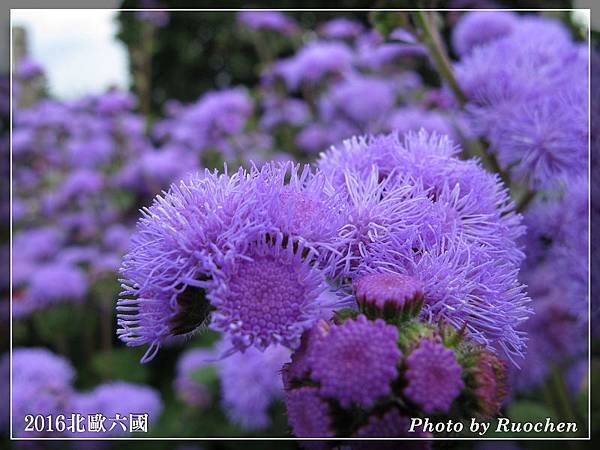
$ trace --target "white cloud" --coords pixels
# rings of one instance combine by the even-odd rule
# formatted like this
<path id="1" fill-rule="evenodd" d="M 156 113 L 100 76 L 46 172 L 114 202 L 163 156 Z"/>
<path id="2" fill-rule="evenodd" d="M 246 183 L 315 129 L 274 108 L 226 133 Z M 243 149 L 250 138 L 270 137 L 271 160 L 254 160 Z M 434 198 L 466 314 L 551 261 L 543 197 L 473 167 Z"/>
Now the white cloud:
<path id="1" fill-rule="evenodd" d="M 127 89 L 129 82 L 127 53 L 123 44 L 114 37 L 117 30 L 116 17 L 117 11 L 92 9 L 68 10 L 22 10 L 11 11 L 12 25 L 23 26 L 27 31 L 30 55 L 45 68 L 51 93 L 60 98 L 72 98 L 82 95 L 102 92 L 111 85 Z"/>

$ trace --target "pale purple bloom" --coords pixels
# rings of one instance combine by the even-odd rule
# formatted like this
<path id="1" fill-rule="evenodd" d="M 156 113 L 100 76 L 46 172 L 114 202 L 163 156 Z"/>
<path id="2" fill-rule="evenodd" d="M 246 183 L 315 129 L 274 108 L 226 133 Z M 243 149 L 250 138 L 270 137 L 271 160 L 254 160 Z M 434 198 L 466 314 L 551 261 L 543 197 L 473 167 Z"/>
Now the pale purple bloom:
<path id="1" fill-rule="evenodd" d="M 272 69 L 273 74 L 282 78 L 289 90 L 296 90 L 304 84 L 311 85 L 316 85 L 326 77 L 340 75 L 348 72 L 351 68 L 353 57 L 352 50 L 344 44 L 337 42 L 323 42 L 315 41 L 302 48 L 297 54 L 289 58 L 277 61 Z"/>
<path id="2" fill-rule="evenodd" d="M 25 419 L 25 414 L 42 415 L 50 415 L 66 414 L 73 395 L 72 382 L 75 376 L 75 371 L 69 362 L 64 358 L 44 348 L 14 348 L 12 355 L 12 384 L 13 430 L 16 437 L 26 437 L 43 436 L 48 434 L 24 431 Z M 5 354 L 2 360 L 2 366 L 9 365 L 9 355 Z"/>
<path id="3" fill-rule="evenodd" d="M 163 409 L 163 404 L 159 394 L 155 389 L 144 385 L 117 381 L 96 386 L 91 392 L 79 393 L 74 397 L 70 407 L 72 413 L 81 414 L 85 417 L 94 414 L 102 414 L 107 418 L 103 425 L 105 429 L 98 432 L 88 431 L 81 433 L 74 433 L 73 436 L 92 437 L 113 437 L 129 435 L 129 426 L 130 414 L 148 414 L 148 426 L 149 430 L 157 422 Z M 120 424 L 114 422 L 118 415 L 124 419 L 125 431 Z"/>
<path id="4" fill-rule="evenodd" d="M 350 242 L 336 269 L 337 273 L 352 277 L 375 271 L 397 272 L 417 278 L 425 284 L 425 303 L 422 316 L 434 321 L 442 317 L 458 328 L 466 324 L 467 330 L 476 340 L 489 346 L 500 345 L 508 355 L 521 355 L 525 345 L 523 333 L 518 328 L 528 315 L 527 300 L 523 286 L 517 281 L 518 267 L 524 256 L 515 241 L 523 232 L 519 216 L 514 214 L 512 204 L 505 189 L 496 176 L 489 174 L 476 161 L 461 161 L 454 156 L 459 150 L 447 138 L 428 134 L 423 131 L 418 134 L 408 134 L 402 142 L 394 135 L 371 138 L 356 138 L 346 142 L 344 149 L 334 148 L 322 155 L 318 164 L 340 190 L 347 192 L 350 205 L 349 222 L 341 235 Z"/>
<path id="5" fill-rule="evenodd" d="M 461 56 L 468 54 L 475 48 L 506 36 L 512 32 L 518 20 L 517 16 L 513 13 L 508 11 L 472 11 L 462 16 L 460 20 L 456 25 L 452 34 L 452 42 L 454 50 Z"/>
<path id="6" fill-rule="evenodd" d="M 195 348 L 187 351 L 181 355 L 177 363 L 176 373 L 176 377 L 173 384 L 175 391 L 180 399 L 187 404 L 194 407 L 203 408 L 207 407 L 212 401 L 210 390 L 204 385 L 194 379 L 194 373 L 204 370 L 212 370 L 215 357 L 214 352 L 210 350 L 201 348 Z"/>
<path id="7" fill-rule="evenodd" d="M 352 76 L 340 83 L 333 85 L 330 89 L 320 100 L 320 111 L 322 119 L 327 122 L 337 119 L 347 121 L 359 130 L 376 128 L 391 112 L 395 104 L 395 97 L 394 86 L 384 79 L 374 77 Z"/>
<path id="8" fill-rule="evenodd" d="M 81 302 L 84 298 L 88 289 L 88 283 L 85 273 L 78 267 L 63 263 L 59 264 L 50 264 L 38 267 L 31 273 L 28 287 L 25 293 L 25 297 L 21 299 L 13 299 L 13 314 L 18 317 L 29 313 L 35 310 L 41 309 L 62 302 Z"/>
<path id="9" fill-rule="evenodd" d="M 223 359 L 218 362 L 218 369 L 221 379 L 223 397 L 222 401 L 225 412 L 231 420 L 247 430 L 264 429 L 270 425 L 269 408 L 274 401 L 283 397 L 283 387 L 280 372 L 283 364 L 289 360 L 290 351 L 282 346 L 271 346 L 263 352 L 251 347 L 242 353 L 236 353 Z M 232 345 L 228 342 L 223 342 L 220 346 L 223 350 Z"/>

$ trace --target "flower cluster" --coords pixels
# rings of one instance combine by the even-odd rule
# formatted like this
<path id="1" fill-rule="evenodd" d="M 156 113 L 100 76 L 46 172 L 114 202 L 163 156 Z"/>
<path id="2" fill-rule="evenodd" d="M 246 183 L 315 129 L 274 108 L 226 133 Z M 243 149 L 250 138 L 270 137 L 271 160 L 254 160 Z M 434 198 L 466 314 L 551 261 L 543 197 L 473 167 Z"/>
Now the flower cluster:
<path id="1" fill-rule="evenodd" d="M 365 292 L 359 284 L 356 294 L 369 299 L 371 307 L 360 306 L 358 312 L 349 312 L 345 320 L 339 315 L 333 323 L 320 321 L 303 335 L 301 347 L 292 355 L 291 363 L 285 365 L 283 376 L 286 387 L 286 402 L 289 422 L 295 437 L 339 437 L 343 436 L 366 437 L 408 437 L 410 418 L 425 414 L 449 414 L 469 416 L 491 417 L 498 413 L 504 396 L 505 368 L 500 359 L 492 352 L 465 339 L 463 332 L 445 325 L 425 325 L 417 319 L 419 308 L 402 317 L 386 314 L 384 303 L 401 305 L 418 297 L 422 300 L 419 283 L 414 279 L 413 290 L 409 295 L 410 279 L 399 278 L 401 289 L 394 291 L 389 289 L 391 282 L 386 278 L 384 289 Z M 414 436 L 423 436 L 422 430 L 418 430 Z"/>
<path id="2" fill-rule="evenodd" d="M 511 213 L 511 204 L 499 181 L 476 164 L 455 159 L 456 148 L 446 138 L 422 133 L 408 134 L 402 142 L 397 135 L 359 138 L 347 142 L 344 150 L 333 149 L 322 157 L 317 171 L 288 164 L 271 164 L 232 174 L 205 173 L 175 186 L 145 211 L 122 267 L 124 293 L 118 305 L 120 336 L 129 345 L 151 344 L 144 361 L 150 359 L 168 337 L 190 333 L 204 324 L 230 335 L 233 348 L 241 351 L 251 346 L 263 349 L 277 343 L 297 349 L 301 334 L 318 319 L 328 319 L 334 309 L 355 303 L 353 298 L 331 295 L 328 283 L 338 283 L 341 295 L 350 280 L 363 273 L 382 270 L 407 274 L 419 280 L 429 300 L 422 315 L 432 321 L 444 319 L 458 328 L 464 326 L 482 345 L 501 347 L 508 356 L 521 355 L 524 342 L 517 325 L 527 317 L 526 297 L 516 278 L 522 255 L 514 239 L 521 234 L 520 217 Z"/>
<path id="3" fill-rule="evenodd" d="M 455 48 L 462 57 L 456 68 L 458 79 L 468 98 L 472 125 L 475 131 L 488 139 L 502 168 L 509 171 L 513 177 L 526 183 L 533 189 L 546 189 L 584 172 L 587 164 L 588 142 L 587 118 L 588 52 L 585 44 L 573 42 L 566 29 L 551 19 L 527 16 L 520 17 L 508 12 L 480 13 L 466 14 L 454 31 L 453 40 Z"/>

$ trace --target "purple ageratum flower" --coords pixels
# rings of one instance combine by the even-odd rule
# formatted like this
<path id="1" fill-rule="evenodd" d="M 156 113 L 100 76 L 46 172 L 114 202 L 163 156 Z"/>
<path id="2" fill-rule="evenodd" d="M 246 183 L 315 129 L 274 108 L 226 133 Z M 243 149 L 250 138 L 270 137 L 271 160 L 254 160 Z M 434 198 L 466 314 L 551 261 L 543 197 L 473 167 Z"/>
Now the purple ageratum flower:
<path id="1" fill-rule="evenodd" d="M 274 31 L 282 34 L 288 36 L 295 34 L 299 31 L 299 28 L 295 21 L 290 17 L 278 11 L 243 11 L 238 13 L 237 20 L 243 25 L 253 30 L 265 30 Z"/>
<path id="2" fill-rule="evenodd" d="M 252 100 L 246 91 L 240 87 L 226 90 L 210 92 L 201 97 L 196 103 L 183 108 L 173 116 L 158 124 L 159 129 L 169 129 L 169 143 L 179 145 L 198 153 L 209 147 L 221 148 L 224 142 L 229 136 L 237 134 L 242 131 L 254 108 Z"/>
<path id="3" fill-rule="evenodd" d="M 263 352 L 251 347 L 242 353 L 236 353 L 217 362 L 220 376 L 223 395 L 223 407 L 229 418 L 246 430 L 264 429 L 270 425 L 269 408 L 274 401 L 283 397 L 284 393 L 280 372 L 283 364 L 289 360 L 290 352 L 287 348 L 280 346 L 271 346 Z M 220 346 L 224 351 L 232 344 L 224 340 Z"/>
<path id="4" fill-rule="evenodd" d="M 405 373 L 408 383 L 404 390 L 404 394 L 427 413 L 448 412 L 452 403 L 464 388 L 464 383 L 461 378 L 462 369 L 456 360 L 453 350 L 445 348 L 440 340 L 425 338 L 420 343 L 406 358 L 407 369 Z"/>
<path id="5" fill-rule="evenodd" d="M 293 434 L 297 437 L 333 437 L 331 421 L 329 414 L 329 405 L 320 397 L 318 388 L 309 386 L 286 391 L 286 401 L 288 421 L 292 429 Z"/>
<path id="6" fill-rule="evenodd" d="M 196 157 L 191 153 L 175 147 L 170 147 L 159 150 L 147 152 L 138 160 L 132 160 L 125 166 L 119 177 L 119 181 L 123 186 L 139 192 L 143 194 L 155 194 L 161 191 L 165 187 L 177 182 L 188 177 L 191 172 L 198 169 L 198 162 Z"/>
<path id="7" fill-rule="evenodd" d="M 30 414 L 50 415 L 66 414 L 73 394 L 72 387 L 75 371 L 69 362 L 61 356 L 55 354 L 44 348 L 14 348 L 12 354 L 12 414 L 15 436 L 18 437 L 39 436 L 39 433 L 24 431 L 25 415 Z M 3 367 L 9 365 L 9 355 L 5 354 L 1 363 Z M 8 384 L 8 378 L 4 381 Z M 9 408 L 4 408 L 7 412 Z"/>
<path id="8" fill-rule="evenodd" d="M 131 240 L 130 252 L 124 257 L 121 269 L 123 292 L 117 306 L 120 338 L 130 346 L 150 344 L 150 348 L 142 361 L 147 361 L 155 355 L 163 341 L 170 336 L 190 333 L 206 321 L 210 308 L 203 296 L 203 289 L 211 283 L 208 278 L 215 269 L 213 261 L 215 254 L 226 254 L 240 237 L 256 226 L 248 222 L 249 211 L 253 206 L 247 197 L 247 175 L 241 170 L 232 175 L 206 172 L 171 187 L 170 191 L 156 198 L 152 206 L 141 211 L 143 215 Z"/>
<path id="9" fill-rule="evenodd" d="M 364 31 L 364 27 L 360 22 L 343 17 L 339 17 L 328 21 L 319 28 L 319 34 L 325 38 L 332 39 L 353 39 L 359 36 Z"/>
<path id="10" fill-rule="evenodd" d="M 65 239 L 64 233 L 58 229 L 50 226 L 46 226 L 22 231 L 15 235 L 13 241 L 13 258 L 32 260 L 41 260 L 49 258 L 55 255 L 64 243 Z"/>
<path id="11" fill-rule="evenodd" d="M 263 101 L 264 113 L 261 115 L 260 124 L 263 129 L 270 130 L 281 125 L 288 124 L 292 126 L 301 126 L 309 120 L 310 116 L 310 111 L 308 105 L 302 100 L 291 98 L 281 98 L 270 96 Z"/>
<path id="12" fill-rule="evenodd" d="M 322 156 L 318 164 L 340 191 L 347 191 L 355 206 L 344 236 L 354 242 L 338 270 L 342 275 L 354 277 L 379 270 L 410 275 L 425 284 L 425 303 L 422 316 L 432 320 L 443 318 L 459 329 L 466 324 L 468 332 L 478 341 L 488 346 L 500 345 L 509 356 L 521 355 L 524 348 L 524 335 L 518 328 L 529 313 L 524 289 L 517 280 L 518 268 L 524 256 L 515 242 L 523 232 L 520 216 L 514 214 L 508 194 L 496 176 L 489 174 L 476 161 L 461 161 L 454 156 L 458 150 L 447 138 L 430 135 L 423 131 L 418 134 L 408 134 L 403 143 L 394 135 L 348 140 L 344 150 L 334 148 Z M 386 204 L 399 213 L 394 215 L 386 211 Z M 383 219 L 374 220 L 375 214 Z"/>
<path id="13" fill-rule="evenodd" d="M 344 245 L 340 250 L 342 256 L 335 259 L 336 266 L 330 268 L 336 276 L 353 277 L 362 263 L 369 261 L 377 255 L 373 250 L 373 245 L 394 235 L 401 236 L 408 240 L 414 240 L 418 229 L 426 226 L 427 213 L 432 206 L 423 189 L 403 182 L 401 178 L 384 178 L 374 165 L 370 173 L 363 177 L 349 170 L 342 174 L 345 178 L 345 184 L 340 188 L 340 192 L 347 192 L 346 205 L 346 223 L 339 233 L 340 243 Z"/>
<path id="14" fill-rule="evenodd" d="M 587 82 L 588 66 L 587 55 L 583 47 L 572 42 L 565 28 L 557 22 L 540 18 L 521 18 L 516 24 L 513 32 L 506 37 L 474 50 L 457 65 L 456 70 L 458 80 L 469 99 L 468 109 L 471 113 L 472 128 L 487 137 L 502 166 L 509 169 L 510 174 L 528 183 L 534 189 L 553 187 L 557 181 L 584 173 L 587 150 Z"/>
<path id="15" fill-rule="evenodd" d="M 337 120 L 327 124 L 316 122 L 310 124 L 298 133 L 295 140 L 295 144 L 304 151 L 313 154 L 317 154 L 328 147 L 341 141 L 347 136 L 352 134 L 356 131 L 355 127 L 345 122 Z"/>
<path id="16" fill-rule="evenodd" d="M 211 350 L 194 348 L 183 353 L 180 357 L 177 363 L 176 376 L 174 383 L 174 389 L 181 400 L 191 406 L 202 408 L 207 407 L 212 401 L 211 394 L 208 388 L 195 380 L 194 381 L 193 374 L 198 371 L 213 366 L 214 360 L 214 354 Z"/>
<path id="17" fill-rule="evenodd" d="M 84 298 L 88 289 L 88 284 L 86 276 L 84 272 L 76 266 L 65 264 L 48 264 L 37 268 L 31 275 L 27 289 L 24 298 L 20 299 L 14 299 L 13 308 L 13 314 L 17 317 L 25 315 L 35 310 L 41 309 L 60 302 L 70 301 L 73 302 L 81 302 Z"/>
<path id="18" fill-rule="evenodd" d="M 320 252 L 321 258 L 332 252 L 335 253 L 339 244 L 338 233 L 345 223 L 345 217 L 342 210 L 342 200 L 329 184 L 325 176 L 318 172 L 313 172 L 308 165 L 301 166 L 289 162 L 265 164 L 262 168 L 252 168 L 252 194 L 257 204 L 254 214 L 256 222 L 262 222 L 267 230 L 272 229 L 274 233 L 281 233 L 295 241 L 299 240 L 304 244 Z"/>
<path id="19" fill-rule="evenodd" d="M 395 97 L 394 86 L 386 80 L 373 77 L 353 76 L 338 84 L 333 85 L 330 89 L 320 100 L 320 109 L 321 117 L 326 121 L 337 119 L 347 121 L 360 130 L 368 126 L 377 127 L 391 111 L 395 104 Z"/>
<path id="20" fill-rule="evenodd" d="M 397 329 L 381 320 L 369 321 L 361 314 L 356 320 L 347 320 L 341 325 L 333 325 L 325 335 L 311 342 L 314 347 L 309 354 L 308 363 L 312 370 L 311 377 L 320 383 L 319 394 L 323 397 L 332 397 L 339 401 L 344 408 L 354 403 L 367 407 L 371 407 L 379 397 L 387 395 L 391 392 L 391 383 L 398 375 L 397 366 L 401 353 L 397 346 L 398 333 Z"/>
<path id="21" fill-rule="evenodd" d="M 516 179 L 528 182 L 531 187 L 538 189 L 551 188 L 561 180 L 584 174 L 587 167 L 588 137 L 587 81 L 581 80 L 583 84 L 551 96 L 545 96 L 514 105 L 510 114 L 502 114 L 502 119 L 493 129 L 491 136 L 500 164 L 504 167 L 515 167 L 511 171 Z"/>
<path id="22" fill-rule="evenodd" d="M 463 15 L 455 27 L 452 34 L 452 44 L 454 49 L 461 57 L 467 54 L 477 47 L 481 46 L 510 35 L 517 23 L 518 17 L 514 13 L 505 11 L 474 11 Z"/>
<path id="23" fill-rule="evenodd" d="M 313 264 L 315 257 L 314 251 L 300 242 L 293 244 L 289 241 L 285 242 L 282 234 L 271 235 L 267 234 L 251 237 L 247 242 L 243 251 L 223 262 L 220 268 L 213 276 L 215 282 L 208 294 L 211 303 L 216 309 L 212 316 L 211 328 L 228 334 L 235 349 L 243 350 L 251 345 L 263 350 L 271 344 L 280 344 L 294 348 L 298 346 L 301 334 L 319 318 L 329 313 L 332 305 L 322 304 L 320 295 L 326 290 L 324 273 Z"/>
<path id="24" fill-rule="evenodd" d="M 89 430 L 83 433 L 76 433 L 75 436 L 88 437 L 107 436 L 114 437 L 126 435 L 129 431 L 128 423 L 130 414 L 148 414 L 148 423 L 149 429 L 156 423 L 163 409 L 163 404 L 159 394 L 156 390 L 145 385 L 115 381 L 98 386 L 90 392 L 76 394 L 70 407 L 72 413 L 78 413 L 86 416 L 96 414 L 103 414 L 107 419 L 104 424 L 106 431 L 94 432 Z M 125 418 L 126 431 L 117 423 L 112 430 L 110 420 L 115 418 L 118 414 L 121 418 Z"/>
<path id="25" fill-rule="evenodd" d="M 478 244 L 485 242 L 492 252 L 505 253 L 511 260 L 520 261 L 524 255 L 516 249 L 515 239 L 523 233 L 523 228 L 519 225 L 520 217 L 512 213 L 513 205 L 506 190 L 497 177 L 488 173 L 475 161 L 461 161 L 456 157 L 460 149 L 446 137 L 422 130 L 418 133 L 408 133 L 401 141 L 397 134 L 354 138 L 345 142 L 345 149 L 333 148 L 321 155 L 318 165 L 332 180 L 333 185 L 344 190 L 349 190 L 348 182 L 344 183 L 345 171 L 355 172 L 359 181 L 370 178 L 374 165 L 378 170 L 380 178 L 395 174 L 390 178 L 401 177 L 400 181 L 391 180 L 405 190 L 405 185 L 413 185 L 417 191 L 423 191 L 433 204 L 430 210 L 425 212 L 430 216 L 428 222 L 437 224 L 443 235 L 452 237 L 458 233 Z"/>
<path id="26" fill-rule="evenodd" d="M 347 46 L 339 42 L 322 42 L 316 41 L 305 46 L 293 57 L 277 61 L 272 69 L 272 75 L 282 78 L 289 90 L 296 90 L 303 84 L 314 85 L 320 82 L 327 76 L 331 76 L 340 75 L 348 72 L 351 68 L 353 57 L 352 50 Z"/>

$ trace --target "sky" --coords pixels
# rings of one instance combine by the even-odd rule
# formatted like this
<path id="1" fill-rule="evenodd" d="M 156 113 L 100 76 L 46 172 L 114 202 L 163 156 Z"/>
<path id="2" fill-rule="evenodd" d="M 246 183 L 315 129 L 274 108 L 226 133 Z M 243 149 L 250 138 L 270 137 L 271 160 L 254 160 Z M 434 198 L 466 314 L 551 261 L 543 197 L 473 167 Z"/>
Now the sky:
<path id="1" fill-rule="evenodd" d="M 109 87 L 114 86 L 126 89 L 129 85 L 128 58 L 124 45 L 115 37 L 117 29 L 116 16 L 117 12 L 109 10 L 90 9 L 74 10 L 38 10 L 12 9 L 11 16 L 13 26 L 23 26 L 27 31 L 30 56 L 44 67 L 50 91 L 52 95 L 62 99 L 67 99 L 89 94 L 101 93 Z"/>

